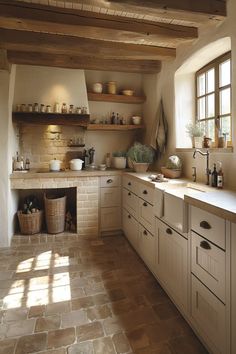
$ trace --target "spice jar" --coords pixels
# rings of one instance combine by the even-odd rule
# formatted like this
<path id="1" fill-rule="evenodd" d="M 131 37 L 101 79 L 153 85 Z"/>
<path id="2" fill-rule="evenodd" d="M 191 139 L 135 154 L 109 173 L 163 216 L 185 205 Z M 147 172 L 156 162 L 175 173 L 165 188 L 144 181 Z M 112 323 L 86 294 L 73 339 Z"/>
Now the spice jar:
<path id="1" fill-rule="evenodd" d="M 211 140 L 213 139 L 206 137 L 204 137 L 203 143 L 203 147 L 206 148 L 210 148 Z"/>
<path id="2" fill-rule="evenodd" d="M 47 105 L 46 107 L 46 111 L 47 113 L 51 113 L 51 105 Z"/>
<path id="3" fill-rule="evenodd" d="M 76 113 L 79 114 L 83 113 L 82 112 L 81 107 L 77 107 L 76 109 Z"/>
<path id="4" fill-rule="evenodd" d="M 35 112 L 39 112 L 39 107 L 38 103 L 34 103 L 33 111 Z"/>
<path id="5" fill-rule="evenodd" d="M 25 104 L 21 104 L 21 112 L 26 112 L 26 105 Z"/>
<path id="6" fill-rule="evenodd" d="M 116 82 L 115 81 L 111 81 L 107 83 L 107 89 L 109 94 L 116 94 L 116 90 L 117 90 L 116 86 Z"/>
<path id="7" fill-rule="evenodd" d="M 45 113 L 45 111 L 46 109 L 44 104 L 41 104 L 40 107 L 40 111 L 41 113 Z"/>
<path id="8" fill-rule="evenodd" d="M 61 113 L 65 113 L 63 114 L 67 113 L 67 107 L 66 103 L 64 103 L 62 104 Z"/>
<path id="9" fill-rule="evenodd" d="M 54 107 L 54 111 L 55 113 L 59 113 L 60 111 L 59 107 L 59 103 L 57 102 L 56 102 Z"/>
<path id="10" fill-rule="evenodd" d="M 103 87 L 102 83 L 98 82 L 96 84 L 95 82 L 92 86 L 92 91 L 95 93 L 102 93 Z"/>
<path id="11" fill-rule="evenodd" d="M 28 104 L 28 112 L 32 112 L 33 111 L 33 107 L 32 104 Z"/>
<path id="12" fill-rule="evenodd" d="M 69 113 L 72 114 L 73 114 L 74 110 L 74 106 L 72 103 L 69 107 Z"/>

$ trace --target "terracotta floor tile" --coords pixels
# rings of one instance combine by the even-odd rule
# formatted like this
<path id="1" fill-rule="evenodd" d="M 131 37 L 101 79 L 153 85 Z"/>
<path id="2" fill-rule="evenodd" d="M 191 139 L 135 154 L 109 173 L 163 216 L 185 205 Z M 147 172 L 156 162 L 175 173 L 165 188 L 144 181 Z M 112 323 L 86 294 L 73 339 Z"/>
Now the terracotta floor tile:
<path id="1" fill-rule="evenodd" d="M 102 327 L 101 323 L 97 321 L 98 322 L 93 322 L 85 325 L 79 326 L 78 326 L 76 330 L 78 341 L 81 342 L 85 341 L 90 340 L 104 336 L 103 328 Z"/>
<path id="2" fill-rule="evenodd" d="M 0 343 L 0 354 L 13 354 L 14 352 L 15 347 L 16 345 L 17 339 L 5 339 L 7 340 L 2 340 Z"/>
<path id="3" fill-rule="evenodd" d="M 94 354 L 93 344 L 90 340 L 89 342 L 84 342 L 72 345 L 73 346 L 68 347 L 67 352 L 68 350 L 68 354 Z"/>
<path id="4" fill-rule="evenodd" d="M 87 314 L 88 320 L 92 321 L 97 320 L 104 319 L 112 316 L 111 310 L 109 306 L 107 305 L 99 305 L 101 306 L 90 307 L 92 308 L 87 309 Z"/>
<path id="5" fill-rule="evenodd" d="M 47 334 L 45 333 L 40 333 L 36 334 L 26 336 L 20 337 L 17 343 L 15 354 L 23 354 L 32 353 L 44 350 L 46 347 Z"/>
<path id="6" fill-rule="evenodd" d="M 83 310 L 76 310 L 61 315 L 61 327 L 63 328 L 77 326 L 82 325 L 88 323 L 87 315 L 85 311 Z"/>
<path id="7" fill-rule="evenodd" d="M 116 354 L 116 352 L 112 341 L 110 337 L 106 337 L 98 339 L 93 342 L 94 348 L 94 353 L 97 354 Z"/>
<path id="8" fill-rule="evenodd" d="M 87 308 L 93 306 L 94 306 L 93 296 L 88 296 L 87 297 L 83 297 L 75 299 L 74 298 L 71 302 L 72 306 L 72 310 L 77 310 Z"/>
<path id="9" fill-rule="evenodd" d="M 125 334 L 121 333 L 117 333 L 112 336 L 112 340 L 114 344 L 116 351 L 119 354 L 126 353 L 130 351 L 130 345 L 128 340 Z"/>
<path id="10" fill-rule="evenodd" d="M 39 306 L 34 306 L 30 307 L 28 315 L 29 318 L 40 317 L 42 317 L 45 313 L 45 305 L 37 305 Z"/>
<path id="11" fill-rule="evenodd" d="M 188 353 L 195 354 L 205 354 L 209 353 L 206 350 L 197 338 L 193 335 L 189 336 L 187 336 L 175 338 L 170 341 L 170 346 L 173 352 L 173 354 L 190 354 Z"/>
<path id="12" fill-rule="evenodd" d="M 175 306 L 171 301 L 160 304 L 152 306 L 154 310 L 160 320 L 164 320 L 173 318 L 181 316 L 178 310 Z"/>
<path id="13" fill-rule="evenodd" d="M 47 315 L 56 314 L 60 314 L 69 312 L 71 309 L 71 305 L 69 301 L 67 301 L 63 302 L 53 303 L 46 306 L 46 310 L 45 313 Z"/>
<path id="14" fill-rule="evenodd" d="M 74 343 L 75 341 L 75 329 L 73 328 L 67 328 L 65 329 L 61 329 L 53 331 L 49 331 L 48 334 L 48 348 L 57 348 L 65 346 L 67 346 Z"/>
<path id="15" fill-rule="evenodd" d="M 61 316 L 57 315 L 52 315 L 50 316 L 37 318 L 36 322 L 35 331 L 36 332 L 41 332 L 58 329 L 60 328 L 61 320 Z"/>
<path id="16" fill-rule="evenodd" d="M 145 348 L 149 346 L 150 345 L 150 341 L 147 334 L 145 330 L 145 328 L 139 328 L 135 330 L 127 333 L 127 337 L 132 348 L 134 350 Z"/>
<path id="17" fill-rule="evenodd" d="M 6 337 L 16 337 L 23 336 L 28 334 L 32 334 L 34 332 L 35 324 L 35 319 L 30 319 L 28 320 L 23 320 L 15 322 L 13 322 L 8 325 L 8 329 L 6 335 Z"/>
<path id="18" fill-rule="evenodd" d="M 38 352 L 37 354 L 67 354 L 66 348 L 58 348 L 60 349 L 55 349 L 43 351 Z"/>
<path id="19" fill-rule="evenodd" d="M 27 319 L 28 309 L 16 308 L 17 309 L 12 309 L 6 310 L 4 317 L 4 322 L 11 322 L 23 320 Z"/>

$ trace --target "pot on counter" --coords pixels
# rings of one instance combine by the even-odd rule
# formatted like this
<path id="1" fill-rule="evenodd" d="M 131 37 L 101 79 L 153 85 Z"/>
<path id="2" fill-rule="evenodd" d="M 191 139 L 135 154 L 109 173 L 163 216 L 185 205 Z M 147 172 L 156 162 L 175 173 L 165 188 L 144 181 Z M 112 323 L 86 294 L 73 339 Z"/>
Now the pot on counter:
<path id="1" fill-rule="evenodd" d="M 53 172 L 60 171 L 61 167 L 61 165 L 62 161 L 58 160 L 56 158 L 50 161 L 49 162 L 49 167 L 50 171 L 55 171 Z"/>
<path id="2" fill-rule="evenodd" d="M 82 165 L 84 162 L 83 160 L 79 159 L 72 159 L 72 161 L 71 159 L 69 163 L 70 165 L 70 169 L 75 171 L 80 170 L 82 169 Z"/>

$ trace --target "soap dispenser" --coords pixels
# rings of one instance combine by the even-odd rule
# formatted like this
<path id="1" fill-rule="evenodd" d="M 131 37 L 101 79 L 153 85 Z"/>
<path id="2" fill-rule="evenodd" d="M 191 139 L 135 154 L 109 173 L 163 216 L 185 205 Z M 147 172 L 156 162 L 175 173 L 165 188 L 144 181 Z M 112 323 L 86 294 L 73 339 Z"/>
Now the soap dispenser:
<path id="1" fill-rule="evenodd" d="M 218 162 L 219 166 L 218 174 L 217 179 L 217 187 L 218 189 L 222 189 L 223 187 L 224 181 L 224 177 L 222 167 L 222 162 Z"/>

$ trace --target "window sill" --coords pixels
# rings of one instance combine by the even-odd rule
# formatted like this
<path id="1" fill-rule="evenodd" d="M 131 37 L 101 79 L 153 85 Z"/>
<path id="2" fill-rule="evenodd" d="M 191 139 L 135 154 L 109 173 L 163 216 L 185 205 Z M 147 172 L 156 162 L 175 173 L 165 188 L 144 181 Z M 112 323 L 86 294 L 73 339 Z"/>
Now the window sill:
<path id="1" fill-rule="evenodd" d="M 207 148 L 201 148 L 202 151 L 204 151 L 208 150 L 213 153 L 232 153 L 233 151 L 233 147 L 229 147 L 225 148 L 211 148 L 205 149 Z M 175 148 L 176 152 L 194 152 L 195 148 Z"/>

